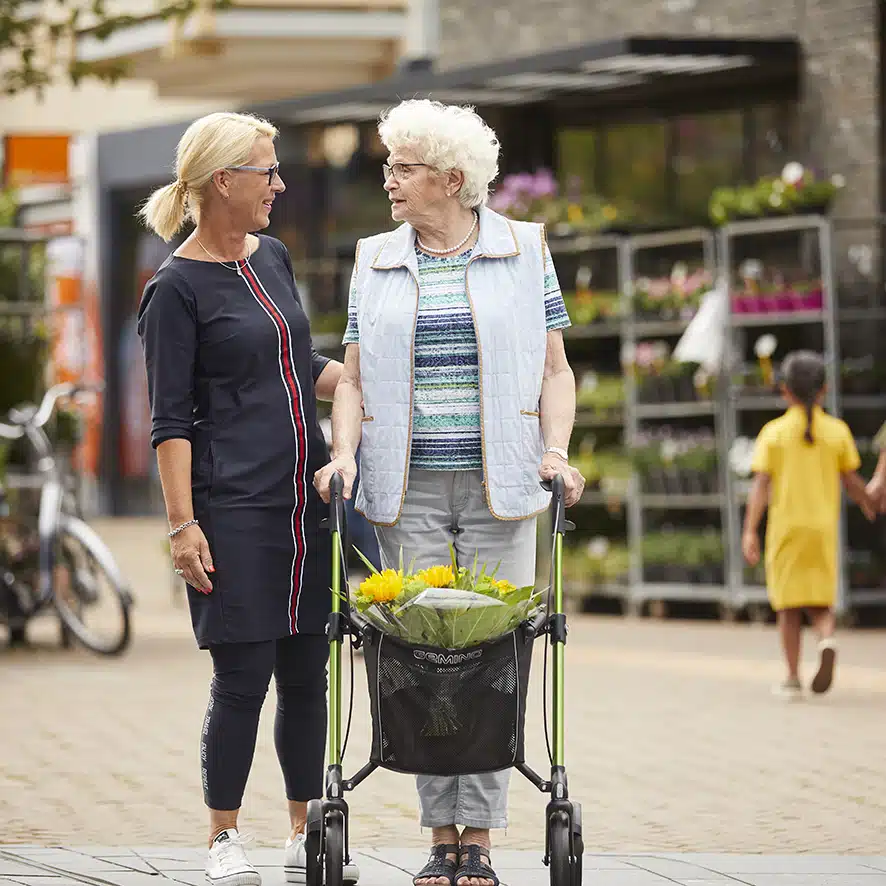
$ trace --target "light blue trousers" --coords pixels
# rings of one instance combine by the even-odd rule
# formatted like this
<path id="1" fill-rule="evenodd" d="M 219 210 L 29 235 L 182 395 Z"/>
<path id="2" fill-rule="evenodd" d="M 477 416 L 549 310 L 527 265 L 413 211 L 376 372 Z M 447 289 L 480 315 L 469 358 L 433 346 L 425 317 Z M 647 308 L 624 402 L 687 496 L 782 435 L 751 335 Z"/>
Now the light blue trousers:
<path id="1" fill-rule="evenodd" d="M 480 564 L 486 563 L 490 570 L 501 561 L 497 577 L 508 580 L 519 587 L 534 583 L 536 564 L 536 520 L 501 521 L 491 515 L 485 499 L 482 471 L 431 471 L 412 469 L 409 475 L 405 499 L 398 524 L 390 527 L 375 526 L 384 568 L 398 568 L 402 548 L 403 566 L 419 569 L 450 563 L 450 545 L 454 546 L 459 566 L 472 564 L 476 555 Z M 416 776 L 422 827 L 442 827 L 457 825 L 486 829 L 507 827 L 507 801 L 511 769 L 498 772 L 455 776 Z"/>

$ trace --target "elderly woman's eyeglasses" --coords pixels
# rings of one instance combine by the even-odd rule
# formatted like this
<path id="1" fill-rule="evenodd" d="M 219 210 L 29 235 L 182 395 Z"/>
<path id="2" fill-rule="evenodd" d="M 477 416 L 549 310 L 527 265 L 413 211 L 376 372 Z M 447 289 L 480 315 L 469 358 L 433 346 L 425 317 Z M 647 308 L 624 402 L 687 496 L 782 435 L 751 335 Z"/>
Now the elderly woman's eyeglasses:
<path id="1" fill-rule="evenodd" d="M 278 163 L 268 167 L 262 167 L 246 165 L 231 167 L 226 168 L 232 171 L 245 171 L 258 172 L 267 175 L 269 186 L 273 184 L 274 177 L 279 173 L 280 164 Z"/>
<path id="2" fill-rule="evenodd" d="M 391 165 L 385 164 L 382 165 L 384 180 L 387 181 L 393 177 L 398 181 L 408 174 L 407 169 L 414 167 L 425 167 L 429 164 L 421 163 L 395 163 Z"/>

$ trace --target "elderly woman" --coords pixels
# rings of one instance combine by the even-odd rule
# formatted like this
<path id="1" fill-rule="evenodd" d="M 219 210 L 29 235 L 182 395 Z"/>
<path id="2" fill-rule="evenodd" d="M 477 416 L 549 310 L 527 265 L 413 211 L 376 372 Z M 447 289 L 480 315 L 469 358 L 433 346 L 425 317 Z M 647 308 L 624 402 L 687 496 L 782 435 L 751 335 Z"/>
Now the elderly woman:
<path id="1" fill-rule="evenodd" d="M 309 479 L 329 458 L 316 416 L 316 398 L 332 399 L 342 367 L 315 354 L 286 249 L 277 239 L 250 233 L 267 227 L 275 198 L 284 191 L 274 146 L 275 127 L 253 116 L 217 112 L 192 123 L 177 146 L 176 180 L 155 192 L 141 212 L 146 223 L 168 242 L 189 217 L 197 226 L 146 285 L 137 322 L 144 347 L 152 415 L 152 434 L 166 506 L 173 564 L 185 581 L 197 645 L 210 651 L 214 672 L 201 740 L 202 784 L 210 821 L 206 882 L 219 886 L 260 886 L 260 875 L 246 857 L 238 829 L 238 814 L 254 752 L 260 713 L 272 673 L 277 687 L 275 741 L 289 803 L 290 831 L 283 858 L 288 881 L 305 882 L 304 831 L 307 801 L 321 796 L 326 722 L 326 677 L 331 548 L 328 533 L 319 529 L 324 509 Z M 348 865 L 345 878 L 355 883 L 358 871 Z"/>
<path id="2" fill-rule="evenodd" d="M 344 370 L 333 403 L 333 459 L 314 479 L 325 500 L 333 472 L 342 474 L 347 498 L 356 471 L 355 451 L 361 443 L 361 481 L 355 505 L 375 525 L 384 566 L 415 560 L 416 569 L 448 561 L 451 544 L 460 562 L 501 563 L 499 575 L 519 586 L 535 583 L 536 519 L 550 500 L 539 481 L 563 474 L 570 506 L 580 498 L 585 480 L 568 464 L 567 453 L 575 412 L 575 382 L 565 355 L 561 330 L 570 324 L 541 225 L 510 221 L 486 208 L 489 186 L 498 171 L 499 144 L 494 132 L 470 109 L 421 100 L 405 101 L 382 117 L 378 133 L 390 154 L 382 172 L 397 229 L 359 242 L 351 287 Z M 498 886 L 490 861 L 490 828 L 505 828 L 510 770 L 499 772 L 455 777 L 419 776 L 417 780 L 422 826 L 433 828 L 431 858 L 415 879 L 417 886 Z"/>

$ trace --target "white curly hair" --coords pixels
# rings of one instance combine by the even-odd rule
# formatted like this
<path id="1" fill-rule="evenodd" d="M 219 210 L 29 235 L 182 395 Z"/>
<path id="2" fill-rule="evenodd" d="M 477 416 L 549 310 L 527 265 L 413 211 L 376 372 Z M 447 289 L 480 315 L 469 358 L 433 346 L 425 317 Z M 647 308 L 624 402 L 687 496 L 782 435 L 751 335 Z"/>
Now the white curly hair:
<path id="1" fill-rule="evenodd" d="M 459 171 L 464 174 L 464 183 L 458 194 L 458 199 L 465 208 L 473 208 L 485 204 L 489 196 L 489 186 L 498 173 L 499 142 L 495 133 L 476 112 L 472 107 L 451 105 L 425 99 L 405 100 L 381 115 L 378 130 L 381 141 L 390 153 L 403 149 L 411 150 L 424 162 L 440 172 Z"/>

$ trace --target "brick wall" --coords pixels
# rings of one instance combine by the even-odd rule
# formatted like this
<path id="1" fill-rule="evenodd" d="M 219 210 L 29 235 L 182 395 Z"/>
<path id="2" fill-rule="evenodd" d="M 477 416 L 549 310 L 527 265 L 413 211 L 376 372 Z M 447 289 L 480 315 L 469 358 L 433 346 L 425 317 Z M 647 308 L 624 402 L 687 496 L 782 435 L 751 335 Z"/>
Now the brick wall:
<path id="1" fill-rule="evenodd" d="M 870 219 L 879 212 L 878 30 L 875 0 L 636 0 L 441 0 L 441 68 L 478 63 L 550 50 L 559 46 L 623 36 L 663 35 L 684 36 L 799 36 L 804 50 L 803 97 L 801 107 L 801 128 L 805 154 L 801 159 L 829 173 L 840 172 L 847 178 L 847 186 L 834 210 L 839 215 Z"/>

